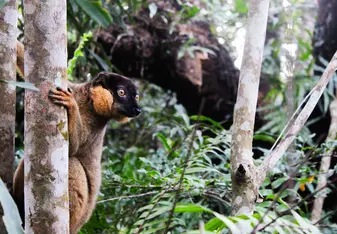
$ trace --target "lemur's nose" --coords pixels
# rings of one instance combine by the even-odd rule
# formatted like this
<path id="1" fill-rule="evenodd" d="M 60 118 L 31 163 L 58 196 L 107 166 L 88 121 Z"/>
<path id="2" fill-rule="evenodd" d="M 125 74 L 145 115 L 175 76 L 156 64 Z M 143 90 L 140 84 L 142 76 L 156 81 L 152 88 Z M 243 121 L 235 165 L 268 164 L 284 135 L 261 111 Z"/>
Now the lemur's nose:
<path id="1" fill-rule="evenodd" d="M 134 107 L 133 110 L 136 116 L 140 114 L 141 113 L 141 109 L 137 107 Z"/>

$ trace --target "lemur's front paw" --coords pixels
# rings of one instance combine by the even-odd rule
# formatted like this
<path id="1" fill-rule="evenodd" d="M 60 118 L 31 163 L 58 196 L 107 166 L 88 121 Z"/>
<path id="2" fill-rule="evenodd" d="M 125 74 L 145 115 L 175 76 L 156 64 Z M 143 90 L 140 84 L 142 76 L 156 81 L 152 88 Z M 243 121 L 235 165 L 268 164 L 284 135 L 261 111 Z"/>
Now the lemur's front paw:
<path id="1" fill-rule="evenodd" d="M 71 89 L 69 88 L 66 90 L 63 89 L 59 87 L 54 88 L 50 89 L 49 94 L 48 96 L 52 103 L 62 106 L 64 106 L 68 111 L 72 109 L 72 108 L 76 106 L 76 100 L 75 100 Z"/>

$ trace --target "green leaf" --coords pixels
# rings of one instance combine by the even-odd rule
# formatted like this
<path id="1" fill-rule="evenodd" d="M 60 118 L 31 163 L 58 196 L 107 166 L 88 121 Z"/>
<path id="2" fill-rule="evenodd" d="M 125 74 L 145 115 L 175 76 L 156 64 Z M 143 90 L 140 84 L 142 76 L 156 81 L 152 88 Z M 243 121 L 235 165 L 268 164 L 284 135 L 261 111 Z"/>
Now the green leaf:
<path id="1" fill-rule="evenodd" d="M 75 0 L 75 1 L 82 9 L 84 11 L 99 24 L 105 28 L 112 24 L 112 18 L 110 14 L 106 9 L 102 7 L 101 1 L 97 0 Z"/>
<path id="2" fill-rule="evenodd" d="M 212 231 L 219 230 L 224 228 L 224 224 L 221 220 L 217 218 L 214 218 L 212 219 L 205 224 L 205 229 L 209 231 Z"/>
<path id="3" fill-rule="evenodd" d="M 166 149 L 169 151 L 171 150 L 171 147 L 168 142 L 166 138 L 163 134 L 159 133 L 158 132 L 157 136 Z"/>
<path id="4" fill-rule="evenodd" d="M 24 234 L 24 232 L 21 226 L 22 222 L 16 205 L 7 189 L 6 185 L 4 183 L 0 177 L 0 202 L 2 206 L 4 212 L 4 216 L 2 218 L 4 223 L 6 227 L 7 232 L 10 234 Z"/>
<path id="5" fill-rule="evenodd" d="M 206 212 L 211 213 L 212 211 L 200 205 L 195 204 L 191 204 L 187 203 L 188 204 L 179 203 L 181 204 L 177 204 L 175 210 L 173 210 L 177 213 L 187 212 L 194 213 Z"/>
<path id="6" fill-rule="evenodd" d="M 37 91 L 38 93 L 39 90 L 33 83 L 25 82 L 8 81 L 6 80 L 0 80 L 0 82 L 7 83 L 10 85 L 12 85 L 26 89 L 34 91 Z"/>
<path id="7" fill-rule="evenodd" d="M 248 11 L 247 1 L 243 0 L 235 0 L 235 11 L 240 13 L 242 14 L 246 14 Z"/>
<path id="8" fill-rule="evenodd" d="M 90 30 L 88 33 L 84 33 L 82 37 L 81 35 L 80 42 L 74 53 L 74 54 L 73 58 L 68 61 L 68 67 L 67 72 L 69 81 L 70 80 L 72 80 L 72 74 L 75 67 L 76 63 L 78 59 L 78 58 L 83 56 L 82 50 L 84 46 L 85 42 L 86 42 L 92 37 L 92 33 Z"/>
<path id="9" fill-rule="evenodd" d="M 197 121 L 199 118 L 199 121 L 209 122 L 210 123 L 216 127 L 220 129 L 224 129 L 223 128 L 219 123 L 208 117 L 204 116 L 193 115 L 195 116 L 191 116 L 190 119 L 194 121 Z"/>
<path id="10" fill-rule="evenodd" d="M 222 174 L 219 171 L 213 168 L 205 167 L 193 167 L 191 168 L 187 168 L 185 173 L 188 174 L 202 172 L 216 172 L 220 174 Z"/>
<path id="11" fill-rule="evenodd" d="M 273 189 L 275 189 L 282 185 L 286 180 L 287 182 L 287 178 L 282 177 L 278 179 L 273 182 L 272 181 L 272 185 L 271 183 Z"/>
<path id="12" fill-rule="evenodd" d="M 225 224 L 232 233 L 233 234 L 241 234 L 241 232 L 235 224 L 228 218 L 223 215 L 220 214 L 216 212 L 213 212 L 213 214 Z"/>
<path id="13" fill-rule="evenodd" d="M 254 136 L 254 140 L 259 140 L 268 142 L 273 143 L 275 142 L 275 139 L 271 136 L 264 134 L 258 134 Z"/>
<path id="14" fill-rule="evenodd" d="M 149 220 L 158 216 L 162 214 L 171 210 L 171 207 L 162 207 L 155 209 L 155 212 L 151 213 L 147 218 L 147 220 Z"/>
<path id="15" fill-rule="evenodd" d="M 202 230 L 204 231 L 202 232 L 199 230 L 192 230 L 190 231 L 185 232 L 182 234 L 201 234 L 199 233 L 208 234 L 214 234 L 214 232 Z"/>

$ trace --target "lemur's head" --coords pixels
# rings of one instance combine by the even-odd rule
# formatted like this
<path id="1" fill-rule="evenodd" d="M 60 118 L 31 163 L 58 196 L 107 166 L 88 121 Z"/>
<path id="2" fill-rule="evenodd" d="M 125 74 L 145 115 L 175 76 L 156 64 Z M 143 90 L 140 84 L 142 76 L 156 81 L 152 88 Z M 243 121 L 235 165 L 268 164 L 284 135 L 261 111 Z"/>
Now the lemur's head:
<path id="1" fill-rule="evenodd" d="M 92 85 L 90 89 L 90 97 L 92 101 L 94 110 L 97 114 L 109 118 L 114 119 L 119 122 L 124 123 L 128 121 L 131 118 L 138 116 L 141 112 L 141 110 L 138 104 L 139 98 L 138 90 L 132 80 L 128 78 L 114 73 L 106 72 L 100 72 L 92 81 Z"/>

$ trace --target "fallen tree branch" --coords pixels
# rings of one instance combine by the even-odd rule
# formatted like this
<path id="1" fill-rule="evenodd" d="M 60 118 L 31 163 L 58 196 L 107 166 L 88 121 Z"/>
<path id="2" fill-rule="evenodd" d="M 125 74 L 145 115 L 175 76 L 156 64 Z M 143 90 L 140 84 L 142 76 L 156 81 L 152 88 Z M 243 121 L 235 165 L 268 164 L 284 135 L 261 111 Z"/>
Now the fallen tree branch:
<path id="1" fill-rule="evenodd" d="M 259 187 L 263 182 L 266 177 L 267 173 L 273 168 L 282 156 L 293 141 L 298 133 L 302 128 L 315 107 L 323 92 L 328 82 L 337 68 L 337 52 L 336 52 L 325 70 L 321 78 L 317 84 L 313 89 L 310 96 L 309 100 L 306 104 L 303 109 L 295 120 L 291 124 L 284 137 L 278 145 L 270 153 L 259 167 L 259 170 L 257 170 L 258 183 Z"/>
<path id="2" fill-rule="evenodd" d="M 330 148 L 327 153 L 326 151 L 322 156 L 320 167 L 320 172 L 318 176 L 318 180 L 317 184 L 316 191 L 320 190 L 322 188 L 326 187 L 327 183 L 328 175 L 328 171 L 330 167 L 331 159 L 334 149 L 335 148 Z M 328 136 L 326 140 L 327 144 L 329 142 L 335 141 L 337 134 L 337 99 L 335 98 L 330 105 L 331 124 L 330 125 Z M 312 211 L 311 222 L 315 223 L 320 220 L 323 206 L 326 195 L 323 191 L 322 193 L 318 195 L 315 199 Z"/>

